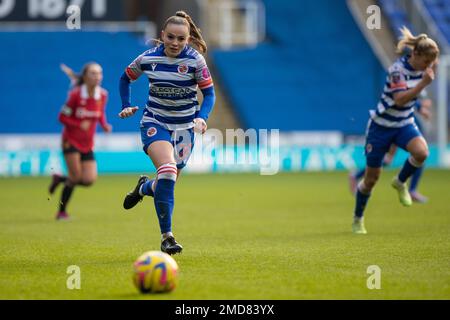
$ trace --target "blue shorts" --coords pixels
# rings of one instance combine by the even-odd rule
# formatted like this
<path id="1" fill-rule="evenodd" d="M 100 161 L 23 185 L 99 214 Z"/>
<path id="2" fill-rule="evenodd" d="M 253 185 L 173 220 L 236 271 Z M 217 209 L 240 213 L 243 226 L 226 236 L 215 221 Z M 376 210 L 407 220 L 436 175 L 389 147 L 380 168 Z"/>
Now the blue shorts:
<path id="1" fill-rule="evenodd" d="M 368 167 L 377 168 L 382 167 L 383 160 L 384 156 L 388 151 L 391 145 L 394 144 L 405 150 L 408 143 L 413 139 L 422 135 L 415 123 L 410 124 L 400 128 L 390 128 L 378 125 L 373 120 L 369 120 L 366 136 L 366 143 L 365 148 L 366 162 Z"/>
<path id="2" fill-rule="evenodd" d="M 141 139 L 143 146 L 143 150 L 147 155 L 147 150 L 151 143 L 158 141 L 167 141 L 173 145 L 174 149 L 174 154 L 178 169 L 181 169 L 185 167 L 193 149 L 195 136 L 193 128 L 189 129 L 172 131 L 154 123 L 145 123 L 141 125 Z"/>

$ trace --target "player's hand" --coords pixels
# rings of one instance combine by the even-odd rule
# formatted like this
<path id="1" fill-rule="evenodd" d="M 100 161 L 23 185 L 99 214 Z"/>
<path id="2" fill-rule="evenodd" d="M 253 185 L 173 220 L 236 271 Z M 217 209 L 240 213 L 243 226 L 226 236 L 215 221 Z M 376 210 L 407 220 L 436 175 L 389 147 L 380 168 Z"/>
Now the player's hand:
<path id="1" fill-rule="evenodd" d="M 423 81 L 425 85 L 429 85 L 435 78 L 435 66 L 433 65 L 425 69 L 422 81 Z"/>
<path id="2" fill-rule="evenodd" d="M 118 115 L 119 117 L 123 119 L 131 116 L 134 115 L 139 108 L 140 107 L 134 106 L 136 107 L 128 107 L 123 109 Z"/>
<path id="3" fill-rule="evenodd" d="M 83 120 L 82 122 L 81 120 L 80 127 L 81 129 L 85 131 L 88 131 L 91 125 L 91 121 L 89 120 Z"/>
<path id="4" fill-rule="evenodd" d="M 196 118 L 193 120 L 194 124 L 194 132 L 200 133 L 203 134 L 205 133 L 207 129 L 207 125 L 204 119 L 200 118 Z"/>
<path id="5" fill-rule="evenodd" d="M 431 67 L 435 73 L 437 72 L 437 68 L 439 63 L 439 58 L 435 58 L 437 59 L 432 63 Z"/>
<path id="6" fill-rule="evenodd" d="M 103 128 L 104 132 L 108 133 L 112 132 L 112 125 L 110 124 L 106 124 Z"/>

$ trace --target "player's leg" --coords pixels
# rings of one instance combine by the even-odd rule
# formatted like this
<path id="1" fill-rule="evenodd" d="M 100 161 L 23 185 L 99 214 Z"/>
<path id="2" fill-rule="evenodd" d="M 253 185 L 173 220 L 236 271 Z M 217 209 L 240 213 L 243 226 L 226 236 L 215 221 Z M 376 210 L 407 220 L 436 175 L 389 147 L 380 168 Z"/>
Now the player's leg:
<path id="1" fill-rule="evenodd" d="M 171 220 L 173 208 L 174 194 L 174 186 L 182 170 L 185 166 L 191 154 L 194 143 L 194 132 L 192 129 L 173 131 L 171 134 L 171 146 L 172 158 L 165 157 L 157 159 L 160 155 L 167 154 L 167 144 L 164 145 L 165 152 L 160 152 L 150 145 L 148 153 L 158 170 L 157 178 L 155 182 L 156 186 L 154 190 L 155 205 L 159 219 L 160 214 L 167 210 L 170 217 L 170 227 L 160 222 L 162 237 L 161 250 L 170 254 L 181 252 L 182 248 L 175 240 L 171 231 Z M 165 203 L 168 199 L 172 199 L 169 203 Z"/>
<path id="2" fill-rule="evenodd" d="M 357 234 L 366 234 L 367 231 L 364 225 L 364 212 L 367 204 L 371 195 L 373 189 L 379 179 L 381 172 L 381 166 L 379 167 L 366 167 L 365 172 L 364 178 L 358 183 L 356 194 L 356 201 L 354 213 L 354 218 L 352 226 L 353 232 Z"/>
<path id="3" fill-rule="evenodd" d="M 193 148 L 195 138 L 194 133 L 192 129 L 185 130 L 173 131 L 171 137 L 171 141 L 174 148 L 174 154 L 175 160 L 177 164 L 177 180 L 181 173 L 181 170 L 185 167 L 190 156 Z M 140 196 L 149 196 L 154 197 L 154 194 L 156 186 L 156 179 L 146 179 L 139 187 Z"/>
<path id="4" fill-rule="evenodd" d="M 144 196 L 149 196 L 154 197 L 154 194 L 156 186 L 156 179 L 151 179 L 147 176 L 141 175 L 138 179 L 137 183 L 134 188 L 129 192 L 127 194 L 124 200 L 123 206 L 126 210 L 133 208 L 137 204 L 143 200 Z M 151 144 L 157 141 L 166 141 L 171 143 L 171 133 L 166 129 L 156 124 L 149 123 L 141 127 L 141 139 L 143 146 L 143 150 L 148 156 L 148 149 Z"/>
<path id="5" fill-rule="evenodd" d="M 182 251 L 182 246 L 176 242 L 172 232 L 172 217 L 174 205 L 174 191 L 177 178 L 177 169 L 174 154 L 174 149 L 172 144 L 167 141 L 156 141 L 149 145 L 147 152 L 157 170 L 157 175 L 154 190 L 154 203 L 158 218 L 162 237 L 161 250 L 169 254 L 174 254 Z"/>
<path id="6" fill-rule="evenodd" d="M 69 149 L 69 152 L 65 152 L 64 157 L 68 171 L 68 176 L 64 183 L 64 187 L 62 191 L 59 206 L 59 210 L 56 219 L 67 219 L 68 215 L 66 211 L 67 206 L 71 198 L 73 191 L 75 187 L 81 179 L 81 175 L 82 171 L 81 166 L 81 157 L 80 153 Z"/>
<path id="7" fill-rule="evenodd" d="M 354 214 L 352 228 L 353 232 L 357 234 L 366 234 L 367 231 L 364 225 L 364 212 L 371 195 L 373 189 L 379 178 L 381 171 L 383 160 L 391 145 L 393 130 L 384 128 L 370 121 L 369 124 L 366 136 L 365 154 L 366 156 L 366 166 L 364 178 L 358 183 L 356 194 Z"/>
<path id="8" fill-rule="evenodd" d="M 139 185 L 138 192 L 140 196 L 140 197 L 147 196 L 155 197 L 154 196 L 154 195 L 156 184 L 156 178 L 150 179 L 146 176 L 140 176 L 140 178 L 138 181 L 138 187 Z M 178 169 L 177 176 L 177 180 L 181 173 L 181 169 Z"/>
<path id="9" fill-rule="evenodd" d="M 81 158 L 81 165 L 82 173 L 81 178 L 79 182 L 79 185 L 85 186 L 87 187 L 92 185 L 96 180 L 98 175 L 97 170 L 97 164 L 93 156 L 92 152 L 91 151 L 92 156 L 86 156 L 86 154 L 83 154 Z"/>
<path id="10" fill-rule="evenodd" d="M 352 193 L 352 194 L 356 194 L 357 190 L 358 181 L 360 181 L 364 176 L 366 172 L 366 168 L 363 168 L 358 171 L 349 173 L 349 179 L 350 189 Z M 389 166 L 391 164 L 397 150 L 397 146 L 393 143 L 386 154 L 383 159 L 382 166 L 383 167 Z"/>
<path id="11" fill-rule="evenodd" d="M 424 170 L 424 165 L 421 166 L 421 167 L 417 169 L 415 173 L 411 176 L 411 180 L 409 190 L 411 197 L 414 202 L 420 203 L 424 203 L 428 202 L 428 198 L 417 191 L 418 186 Z"/>
<path id="12" fill-rule="evenodd" d="M 67 176 L 66 176 L 59 174 L 52 174 L 51 178 L 51 182 L 48 188 L 48 191 L 50 195 L 54 194 L 55 191 L 58 186 L 62 183 L 63 183 L 67 180 Z"/>
<path id="13" fill-rule="evenodd" d="M 392 144 L 389 149 L 389 150 L 384 157 L 383 161 L 382 166 L 385 167 L 389 166 L 391 164 L 396 153 L 398 148 L 395 144 Z"/>
<path id="14" fill-rule="evenodd" d="M 49 184 L 48 191 L 50 195 L 52 195 L 60 184 L 65 182 L 67 180 L 67 176 L 66 176 L 59 174 L 52 174 L 51 181 L 50 186 Z M 77 150 L 72 147 L 71 147 L 69 143 L 65 141 L 63 141 L 63 151 L 64 153 L 72 151 L 76 151 Z"/>
<path id="15" fill-rule="evenodd" d="M 399 142 L 395 143 L 406 150 L 410 153 L 410 157 L 408 157 L 398 175 L 392 180 L 392 185 L 398 192 L 400 202 L 405 206 L 410 206 L 412 203 L 412 199 L 407 187 L 406 182 L 424 163 L 429 153 L 427 144 L 415 125 L 409 125 L 401 129 L 397 138 L 395 139 Z"/>
<path id="16" fill-rule="evenodd" d="M 428 202 L 428 198 L 417 191 L 419 183 L 421 179 L 424 168 L 423 164 L 421 167 L 417 169 L 415 173 L 411 176 L 411 179 L 409 189 L 410 194 L 413 201 L 419 203 L 424 203 Z M 423 132 L 422 128 L 423 128 L 422 122 L 419 118 L 415 116 L 415 122 L 419 131 Z"/>
<path id="17" fill-rule="evenodd" d="M 356 194 L 357 190 L 357 185 L 361 178 L 364 177 L 366 169 L 365 167 L 357 171 L 353 171 L 349 173 L 348 177 L 350 192 L 354 195 Z"/>

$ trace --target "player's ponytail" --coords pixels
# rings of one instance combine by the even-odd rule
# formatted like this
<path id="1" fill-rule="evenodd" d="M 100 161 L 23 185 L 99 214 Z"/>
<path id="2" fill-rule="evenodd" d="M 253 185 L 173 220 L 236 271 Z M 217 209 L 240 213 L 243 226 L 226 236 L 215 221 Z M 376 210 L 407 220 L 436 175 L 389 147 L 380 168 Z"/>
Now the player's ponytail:
<path id="1" fill-rule="evenodd" d="M 186 12 L 182 11 L 177 11 L 175 15 L 168 18 L 163 26 L 163 30 L 165 30 L 167 25 L 170 24 L 186 25 L 189 29 L 190 41 L 195 48 L 202 53 L 206 53 L 207 49 L 207 45 L 202 36 L 201 31 L 196 25 L 190 16 Z M 154 41 L 158 44 L 163 42 L 160 40 Z"/>
<path id="2" fill-rule="evenodd" d="M 206 53 L 207 49 L 207 45 L 202 36 L 201 31 L 196 25 L 192 19 L 186 12 L 182 11 L 177 11 L 175 15 L 176 16 L 181 17 L 186 19 L 189 24 L 190 30 L 190 37 L 191 41 L 196 48 L 202 53 Z"/>
<path id="3" fill-rule="evenodd" d="M 428 57 L 432 57 L 436 58 L 439 54 L 439 49 L 435 41 L 427 36 L 428 35 L 423 33 L 415 36 L 411 33 L 409 29 L 404 26 L 400 29 L 402 36 L 397 46 L 397 53 L 401 54 L 405 52 L 406 48 L 412 51 L 418 55 L 423 55 Z"/>

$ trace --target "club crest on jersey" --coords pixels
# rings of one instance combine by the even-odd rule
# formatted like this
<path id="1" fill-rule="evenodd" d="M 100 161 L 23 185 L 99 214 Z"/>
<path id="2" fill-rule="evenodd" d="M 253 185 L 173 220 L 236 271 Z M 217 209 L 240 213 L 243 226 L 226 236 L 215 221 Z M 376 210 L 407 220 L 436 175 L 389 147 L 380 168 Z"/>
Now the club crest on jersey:
<path id="1" fill-rule="evenodd" d="M 157 66 L 157 64 L 156 63 L 152 63 L 151 66 L 151 67 L 154 72 Z"/>
<path id="2" fill-rule="evenodd" d="M 402 81 L 400 72 L 393 72 L 391 76 L 392 80 L 393 83 L 397 84 L 401 82 Z"/>
<path id="3" fill-rule="evenodd" d="M 153 137 L 155 134 L 156 136 L 157 130 L 155 127 L 150 127 L 147 131 L 147 136 L 149 137 Z"/>
<path id="4" fill-rule="evenodd" d="M 189 68 L 188 67 L 186 64 L 182 64 L 178 66 L 178 72 L 181 74 L 187 74 Z"/>

